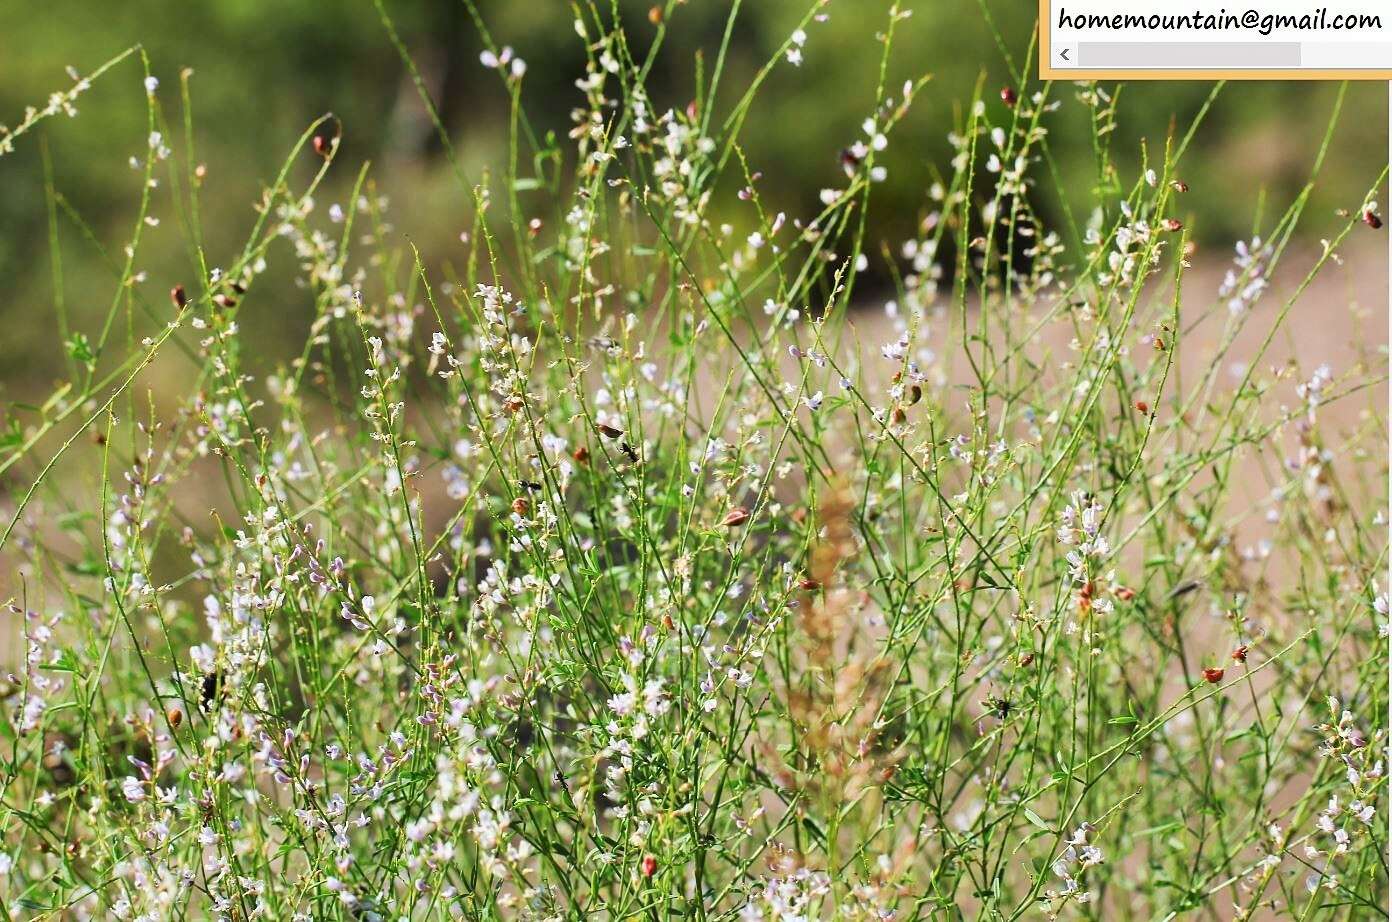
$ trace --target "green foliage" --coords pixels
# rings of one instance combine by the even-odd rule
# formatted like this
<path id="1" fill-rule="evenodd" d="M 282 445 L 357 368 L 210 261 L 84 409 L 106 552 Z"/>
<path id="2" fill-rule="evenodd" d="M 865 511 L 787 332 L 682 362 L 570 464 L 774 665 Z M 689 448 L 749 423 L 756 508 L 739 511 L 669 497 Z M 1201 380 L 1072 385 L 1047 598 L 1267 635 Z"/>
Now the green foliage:
<path id="1" fill-rule="evenodd" d="M 444 166 L 414 179 L 407 161 L 366 162 L 396 134 L 327 116 L 302 121 L 253 206 L 232 217 L 208 203 L 228 177 L 204 155 L 195 78 L 159 76 L 149 46 L 122 55 L 1 141 L 24 147 L 114 83 L 144 88 L 135 199 L 105 228 L 67 195 L 59 132 L 39 144 L 59 383 L 41 403 L 6 402 L 0 464 L 11 498 L 0 534 L 15 639 L 0 701 L 0 913 L 19 918 L 676 919 L 1168 918 L 1189 914 L 1353 919 L 1386 912 L 1387 462 L 1385 331 L 1356 343 L 1344 368 L 1277 356 L 1307 289 L 1347 262 L 1387 181 L 1387 166 L 1341 172 L 1343 214 L 1314 206 L 1335 160 L 1352 90 L 1333 87 L 1300 182 L 1254 213 L 1220 292 L 1193 292 L 1191 199 L 1210 186 L 1203 137 L 1233 88 L 1209 87 L 1182 120 L 1135 116 L 1152 134 L 1130 161 L 1118 152 L 1131 90 L 1022 82 L 1014 105 L 972 74 L 957 82 L 948 155 L 915 165 L 916 133 L 948 134 L 920 104 L 945 90 L 920 71 L 913 19 L 895 10 L 867 25 L 751 3 L 751 32 L 735 44 L 738 4 L 687 36 L 676 25 L 711 8 L 670 2 L 654 19 L 578 3 L 579 112 L 555 114 L 537 85 L 574 80 L 562 63 L 486 38 L 485 83 L 501 102 L 486 145 L 454 127 L 409 36 L 423 24 L 381 2 L 379 43 L 399 58 Z M 820 99 L 848 106 L 830 171 L 775 168 Z M 802 82 L 822 47 L 860 42 L 872 34 L 861 97 Z M 299 10 L 257 18 L 251 4 L 196 13 L 274 36 L 304 32 Z M 431 258 L 414 231 L 447 211 L 452 244 Z M 74 280 L 74 245 L 94 252 L 106 276 Z M 384 193 L 396 182 L 441 201 L 419 210 Z M 1028 36 L 992 35 L 1028 74 Z M 479 19 L 494 37 L 520 25 L 513 7 Z M 86 285 L 103 293 L 93 317 L 74 310 Z M 656 101 L 686 79 L 693 106 Z M 681 41 L 718 36 L 694 65 Z M 1301 281 L 1288 299 L 1271 290 L 1293 270 Z M 1086 125 L 1086 148 L 1070 146 L 1067 125 Z"/>

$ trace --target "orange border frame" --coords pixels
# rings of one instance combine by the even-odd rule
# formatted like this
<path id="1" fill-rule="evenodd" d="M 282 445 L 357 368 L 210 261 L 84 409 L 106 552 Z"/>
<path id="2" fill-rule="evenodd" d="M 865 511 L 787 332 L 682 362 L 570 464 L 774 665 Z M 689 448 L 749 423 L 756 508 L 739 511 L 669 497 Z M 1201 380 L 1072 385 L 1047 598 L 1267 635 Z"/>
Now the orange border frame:
<path id="1" fill-rule="evenodd" d="M 1308 81 L 1341 80 L 1392 81 L 1392 69 L 1369 70 L 1293 69 L 1181 70 L 1119 70 L 1068 68 L 1056 68 L 1052 65 L 1050 0 L 1039 0 L 1039 75 L 1041 80 L 1112 80 L 1137 81 L 1232 80 L 1299 80 Z"/>

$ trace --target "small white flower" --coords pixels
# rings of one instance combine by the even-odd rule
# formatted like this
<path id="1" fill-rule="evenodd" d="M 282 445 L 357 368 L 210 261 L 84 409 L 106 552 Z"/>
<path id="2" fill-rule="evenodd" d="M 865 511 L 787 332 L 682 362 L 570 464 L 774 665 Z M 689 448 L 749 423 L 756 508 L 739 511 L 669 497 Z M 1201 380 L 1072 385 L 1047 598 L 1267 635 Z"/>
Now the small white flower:
<path id="1" fill-rule="evenodd" d="M 122 786 L 122 790 L 123 794 L 128 801 L 132 803 L 137 803 L 146 799 L 146 793 L 143 783 L 137 778 L 132 776 L 128 776 L 123 779 Z"/>
<path id="2" fill-rule="evenodd" d="M 144 81 L 144 86 L 148 95 L 154 96 L 160 84 L 159 79 L 153 76 L 147 76 Z"/>

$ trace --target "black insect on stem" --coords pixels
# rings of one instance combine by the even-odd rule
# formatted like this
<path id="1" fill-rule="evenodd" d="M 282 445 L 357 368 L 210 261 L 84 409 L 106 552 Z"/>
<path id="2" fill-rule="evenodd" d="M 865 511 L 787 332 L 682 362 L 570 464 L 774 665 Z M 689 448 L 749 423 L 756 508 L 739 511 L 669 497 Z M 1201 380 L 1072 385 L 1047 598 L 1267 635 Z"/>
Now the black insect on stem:
<path id="1" fill-rule="evenodd" d="M 220 669 L 215 669 L 204 675 L 200 684 L 200 697 L 199 708 L 202 713 L 207 714 L 222 695 L 224 686 L 224 677 Z"/>
<path id="2" fill-rule="evenodd" d="M 1007 698 L 1002 696 L 990 696 L 984 701 L 989 711 L 997 720 L 1004 721 L 1015 708 L 1014 703 Z"/>

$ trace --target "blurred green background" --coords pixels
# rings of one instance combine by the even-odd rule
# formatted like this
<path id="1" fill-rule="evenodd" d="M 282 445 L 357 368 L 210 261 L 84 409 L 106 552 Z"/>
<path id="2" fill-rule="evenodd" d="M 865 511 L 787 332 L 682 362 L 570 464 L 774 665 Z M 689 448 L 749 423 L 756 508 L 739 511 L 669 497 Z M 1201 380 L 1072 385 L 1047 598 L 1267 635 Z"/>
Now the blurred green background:
<path id="1" fill-rule="evenodd" d="M 214 265 L 242 242 L 253 218 L 251 206 L 307 123 L 330 110 L 345 124 L 341 156 L 320 202 L 342 200 L 361 160 L 372 159 L 377 186 L 393 198 L 392 220 L 431 256 L 446 252 L 465 223 L 468 206 L 371 0 L 220 0 L 179 4 L 154 0 L 49 0 L 45 4 L 0 3 L 0 121 L 17 123 L 24 108 L 69 85 L 65 65 L 87 72 L 131 43 L 142 42 L 162 83 L 160 97 L 171 124 L 179 125 L 178 73 L 191 67 L 198 158 L 209 169 L 202 200 L 207 247 Z M 6 398 L 47 386 L 60 371 L 41 151 L 49 150 L 56 187 L 88 221 L 101 244 L 119 257 L 141 189 L 127 159 L 144 153 L 146 133 L 141 67 L 133 58 L 115 69 L 81 100 L 78 119 L 53 119 L 0 162 L 0 310 L 10 333 L 0 343 Z M 779 64 L 763 90 L 743 137 L 752 168 L 764 170 L 763 193 L 792 214 L 812 208 L 817 190 L 841 180 L 837 151 L 859 136 L 876 81 L 888 0 L 840 0 L 825 7 L 829 21 L 810 25 L 803 66 Z M 981 77 L 992 102 L 1010 73 L 986 16 L 995 23 L 1018 66 L 1029 49 L 1037 6 L 1030 0 L 961 0 L 921 0 L 898 29 L 889 85 L 928 72 L 934 77 L 891 144 L 889 177 L 870 239 L 898 244 L 923 210 L 927 185 L 949 160 L 946 138 Z M 1272 221 L 1306 178 L 1338 87 L 1327 83 L 1230 85 L 1223 91 L 1188 157 L 1186 217 L 1201 244 L 1228 249 L 1235 238 L 1250 235 L 1259 213 Z M 457 0 L 384 0 L 434 96 L 471 177 L 506 151 L 507 101 L 499 81 L 477 61 L 482 44 L 466 7 Z M 479 10 L 498 44 L 510 44 L 529 64 L 523 99 L 533 122 L 563 134 L 581 97 L 573 82 L 583 71 L 584 53 L 569 3 L 480 1 Z M 1387 89 L 1381 82 L 1350 85 L 1326 172 L 1312 205 L 1311 239 L 1329 232 L 1335 208 L 1356 208 L 1387 156 Z M 650 89 L 658 109 L 686 104 L 702 48 L 708 72 L 729 10 L 728 0 L 691 0 L 676 7 Z M 1173 123 L 1183 127 L 1209 94 L 1211 83 L 1130 83 L 1122 93 L 1113 146 L 1121 163 L 1133 167 L 1142 138 L 1158 148 Z M 727 107 L 808 10 L 806 0 L 745 1 L 737 22 L 721 100 Z M 61 217 L 65 298 L 78 325 L 100 317 L 110 302 L 112 277 L 97 250 L 70 221 Z M 1077 208 L 1090 201 L 1096 172 L 1087 115 L 1071 87 L 1058 87 L 1063 107 L 1051 126 L 1052 153 Z M 166 193 L 154 206 L 164 224 L 151 230 L 143 257 L 152 299 L 191 273 L 188 255 Z M 286 284 L 283 304 L 270 299 L 242 321 L 257 328 L 271 353 L 293 353 L 309 319 L 306 302 Z M 646 3 L 622 3 L 633 36 L 645 42 L 654 32 Z"/>

